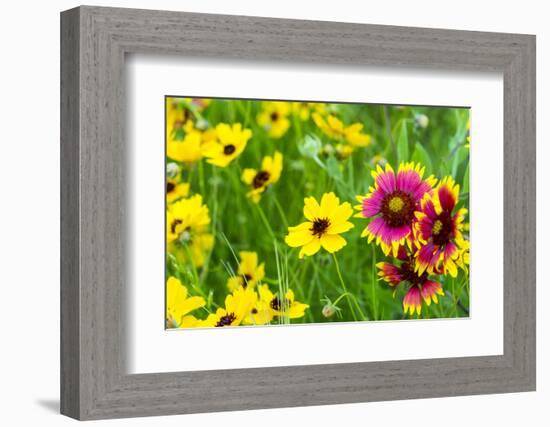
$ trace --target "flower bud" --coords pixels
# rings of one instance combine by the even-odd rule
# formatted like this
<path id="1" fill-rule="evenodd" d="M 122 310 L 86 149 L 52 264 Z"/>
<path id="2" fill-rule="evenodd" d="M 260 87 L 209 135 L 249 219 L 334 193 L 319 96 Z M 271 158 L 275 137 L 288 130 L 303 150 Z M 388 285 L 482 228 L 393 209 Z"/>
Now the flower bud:
<path id="1" fill-rule="evenodd" d="M 329 318 L 333 316 L 336 312 L 336 309 L 332 304 L 328 303 L 322 308 L 322 314 L 325 318 Z"/>
<path id="2" fill-rule="evenodd" d="M 172 162 L 166 164 L 166 173 L 168 178 L 175 178 L 179 173 L 179 167 L 176 163 Z"/>

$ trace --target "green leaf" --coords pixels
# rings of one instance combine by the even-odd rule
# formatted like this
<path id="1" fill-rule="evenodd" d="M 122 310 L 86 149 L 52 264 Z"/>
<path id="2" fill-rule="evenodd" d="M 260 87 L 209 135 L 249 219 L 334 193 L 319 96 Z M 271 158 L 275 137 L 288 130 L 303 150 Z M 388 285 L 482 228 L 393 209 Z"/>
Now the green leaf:
<path id="1" fill-rule="evenodd" d="M 412 157 L 412 161 L 419 163 L 426 168 L 426 176 L 430 176 L 433 172 L 432 163 L 430 157 L 428 153 L 424 147 L 420 142 L 416 142 L 414 152 Z"/>
<path id="2" fill-rule="evenodd" d="M 342 173 L 339 164 L 338 160 L 333 156 L 332 155 L 326 160 L 327 171 L 330 177 L 337 181 L 341 181 L 342 179 Z"/>
<path id="3" fill-rule="evenodd" d="M 461 192 L 464 193 L 470 192 L 469 191 L 469 180 L 470 176 L 469 163 L 466 168 L 462 182 Z"/>
<path id="4" fill-rule="evenodd" d="M 407 124 L 405 120 L 400 120 L 399 127 L 397 139 L 397 155 L 398 163 L 405 162 L 409 161 L 409 145 L 407 128 Z"/>

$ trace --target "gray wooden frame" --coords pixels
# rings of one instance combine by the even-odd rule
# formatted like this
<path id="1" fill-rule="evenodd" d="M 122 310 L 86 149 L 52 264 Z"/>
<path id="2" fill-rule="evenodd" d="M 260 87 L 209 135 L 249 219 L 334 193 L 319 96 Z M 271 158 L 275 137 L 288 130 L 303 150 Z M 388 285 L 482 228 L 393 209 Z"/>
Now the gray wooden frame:
<path id="1" fill-rule="evenodd" d="M 91 7 L 84 6 L 61 13 L 61 413 L 79 419 L 94 419 L 329 404 L 535 390 L 535 36 L 249 17 Z M 240 59 L 254 59 L 321 64 L 410 66 L 457 70 L 486 70 L 504 73 L 504 354 L 499 356 L 455 358 L 209 371 L 128 375 L 125 370 L 125 290 L 127 273 L 125 212 L 126 148 L 124 136 L 124 54 L 137 52 Z"/>

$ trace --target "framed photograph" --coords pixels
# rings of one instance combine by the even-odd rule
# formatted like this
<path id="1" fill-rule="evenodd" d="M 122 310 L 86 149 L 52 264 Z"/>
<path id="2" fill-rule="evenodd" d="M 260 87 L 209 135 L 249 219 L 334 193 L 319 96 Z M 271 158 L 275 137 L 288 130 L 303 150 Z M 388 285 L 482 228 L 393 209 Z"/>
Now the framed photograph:
<path id="1" fill-rule="evenodd" d="M 81 420 L 344 403 L 535 390 L 535 36 L 82 6 L 61 14 L 61 185 L 61 412 Z"/>

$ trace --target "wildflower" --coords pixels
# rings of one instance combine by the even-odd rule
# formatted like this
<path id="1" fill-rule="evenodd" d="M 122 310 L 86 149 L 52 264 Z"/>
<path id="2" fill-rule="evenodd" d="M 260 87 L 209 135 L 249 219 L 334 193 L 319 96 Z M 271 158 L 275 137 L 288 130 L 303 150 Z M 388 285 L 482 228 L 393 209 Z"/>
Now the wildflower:
<path id="1" fill-rule="evenodd" d="M 245 288 L 239 287 L 231 294 L 226 297 L 225 302 L 225 308 L 218 308 L 216 312 L 209 315 L 206 320 L 200 323 L 200 326 L 213 327 L 239 326 L 250 313 L 257 301 L 257 293 L 250 287 Z"/>
<path id="2" fill-rule="evenodd" d="M 265 268 L 264 263 L 258 264 L 258 256 L 256 252 L 241 251 L 239 253 L 240 261 L 237 276 L 229 278 L 227 284 L 230 291 L 232 292 L 241 286 L 246 289 L 248 287 L 254 288 L 257 282 L 259 282 L 265 277 Z"/>
<path id="3" fill-rule="evenodd" d="M 201 145 L 202 147 L 202 136 L 200 131 L 192 130 L 186 134 L 182 140 L 171 138 L 167 140 L 167 157 L 173 160 L 186 163 L 194 163 L 198 161 L 202 158 Z"/>
<path id="4" fill-rule="evenodd" d="M 313 113 L 312 116 L 315 123 L 324 134 L 330 138 L 333 139 L 346 142 L 353 146 L 360 147 L 364 147 L 370 144 L 371 140 L 370 135 L 361 133 L 364 124 L 356 123 L 346 127 L 342 121 L 332 114 L 328 115 L 326 119 L 317 113 Z"/>
<path id="5" fill-rule="evenodd" d="M 273 319 L 275 315 L 273 310 L 270 305 L 271 301 L 263 300 L 258 298 L 255 303 L 252 307 L 249 313 L 243 320 L 243 325 L 265 325 L 270 323 Z M 266 284 L 261 286 L 267 286 Z"/>
<path id="6" fill-rule="evenodd" d="M 445 177 L 438 185 L 432 195 L 426 194 L 421 202 L 421 211 L 415 214 L 418 221 L 415 225 L 417 233 L 417 238 L 421 245 L 417 252 L 416 269 L 419 273 L 426 271 L 431 274 L 435 269 L 441 269 L 444 275 L 448 272 L 452 277 L 457 277 L 457 262 L 459 258 L 461 249 L 466 245 L 462 232 L 464 226 L 463 222 L 467 212 L 466 208 L 455 209 L 458 201 L 459 187 L 451 177 Z M 464 265 L 463 261 L 459 262 Z"/>
<path id="7" fill-rule="evenodd" d="M 303 143 L 298 145 L 298 149 L 301 155 L 307 157 L 312 158 L 316 158 L 322 150 L 322 144 L 318 137 L 312 134 L 309 134 L 305 136 Z"/>
<path id="8" fill-rule="evenodd" d="M 423 129 L 427 128 L 427 127 L 429 124 L 429 119 L 427 115 L 418 113 L 414 117 L 415 125 Z"/>
<path id="9" fill-rule="evenodd" d="M 283 156 L 280 152 L 276 151 L 274 156 L 265 156 L 262 161 L 261 169 L 259 170 L 248 168 L 244 169 L 241 179 L 253 189 L 247 193 L 247 197 L 251 198 L 255 203 L 259 202 L 262 193 L 266 190 L 268 186 L 278 181 L 280 177 L 282 169 Z"/>
<path id="10" fill-rule="evenodd" d="M 196 325 L 198 321 L 193 315 L 189 315 L 189 313 L 205 305 L 205 300 L 199 296 L 189 296 L 187 288 L 182 284 L 180 280 L 174 277 L 169 277 L 166 283 L 166 319 L 167 327 L 172 328 L 179 328 L 192 327 Z"/>
<path id="11" fill-rule="evenodd" d="M 205 258 L 205 253 L 213 247 L 213 236 L 208 231 L 208 226 L 210 219 L 208 207 L 202 203 L 202 196 L 197 194 L 190 198 L 182 199 L 173 203 L 168 206 L 166 221 L 166 240 L 169 252 L 176 256 L 179 260 L 186 261 L 191 261 L 197 267 L 203 266 Z"/>
<path id="12" fill-rule="evenodd" d="M 323 194 L 320 205 L 313 196 L 304 199 L 304 216 L 308 221 L 302 223 L 297 226 L 289 227 L 285 242 L 292 247 L 302 247 L 299 254 L 299 258 L 303 258 L 304 255 L 310 256 L 318 252 L 322 246 L 328 252 L 333 253 L 341 249 L 346 245 L 346 240 L 340 234 L 345 232 L 353 228 L 353 224 L 348 221 L 353 212 L 350 204 L 346 202 L 341 205 L 339 198 L 332 192 Z"/>
<path id="13" fill-rule="evenodd" d="M 264 284 L 258 287 L 259 299 L 268 306 L 273 317 L 277 316 L 281 317 L 282 316 L 292 319 L 303 317 L 307 308 L 309 308 L 308 304 L 301 303 L 295 300 L 294 292 L 289 288 L 282 299 L 279 295 L 277 295 L 272 293 L 268 286 Z"/>
<path id="14" fill-rule="evenodd" d="M 290 122 L 288 118 L 290 111 L 290 106 L 288 102 L 264 102 L 262 111 L 258 114 L 257 119 L 258 124 L 266 130 L 271 138 L 277 139 L 283 136 L 287 131 L 290 125 Z"/>
<path id="15" fill-rule="evenodd" d="M 243 152 L 249 139 L 252 135 L 251 129 L 242 129 L 242 125 L 238 123 L 231 125 L 225 123 L 221 123 L 216 126 L 216 138 L 204 143 L 202 151 L 203 155 L 207 158 L 208 163 L 221 167 L 225 167 Z"/>
<path id="16" fill-rule="evenodd" d="M 354 207 L 360 211 L 356 216 L 373 219 L 362 232 L 361 237 L 368 237 L 369 243 L 376 239 L 376 243 L 380 245 L 383 251 L 387 256 L 392 249 L 395 257 L 400 245 L 403 245 L 412 232 L 412 226 L 415 211 L 418 210 L 420 201 L 426 193 L 430 194 L 435 181 L 433 175 L 423 181 L 424 167 L 411 163 L 401 164 L 396 175 L 388 162 L 384 171 L 379 165 L 372 173 L 375 181 L 374 186 L 369 188 L 369 195 L 356 197 L 360 204 Z"/>
<path id="17" fill-rule="evenodd" d="M 186 107 L 183 99 L 167 97 L 166 100 L 166 127 L 167 139 L 182 139 L 185 132 L 187 132 L 193 128 L 193 113 Z"/>
<path id="18" fill-rule="evenodd" d="M 176 200 L 187 196 L 189 192 L 189 187 L 190 187 L 189 183 L 181 182 L 177 179 L 167 178 L 166 189 L 166 199 L 169 204 Z"/>
<path id="19" fill-rule="evenodd" d="M 326 111 L 326 104 L 322 103 L 310 102 L 292 102 L 291 107 L 292 113 L 296 115 L 301 121 L 306 121 L 310 118 L 312 110 L 313 111 L 323 115 Z"/>
<path id="20" fill-rule="evenodd" d="M 394 288 L 402 284 L 409 287 L 403 299 L 403 304 L 404 312 L 412 315 L 416 312 L 419 316 L 421 313 L 422 298 L 428 307 L 432 302 L 438 304 L 438 295 L 443 297 L 444 293 L 440 283 L 429 279 L 427 272 L 420 274 L 415 270 L 415 261 L 413 256 L 407 254 L 403 246 L 401 246 L 396 260 L 398 265 L 391 264 L 386 262 L 381 262 L 376 265 L 379 270 L 378 275 L 391 286 Z"/>

